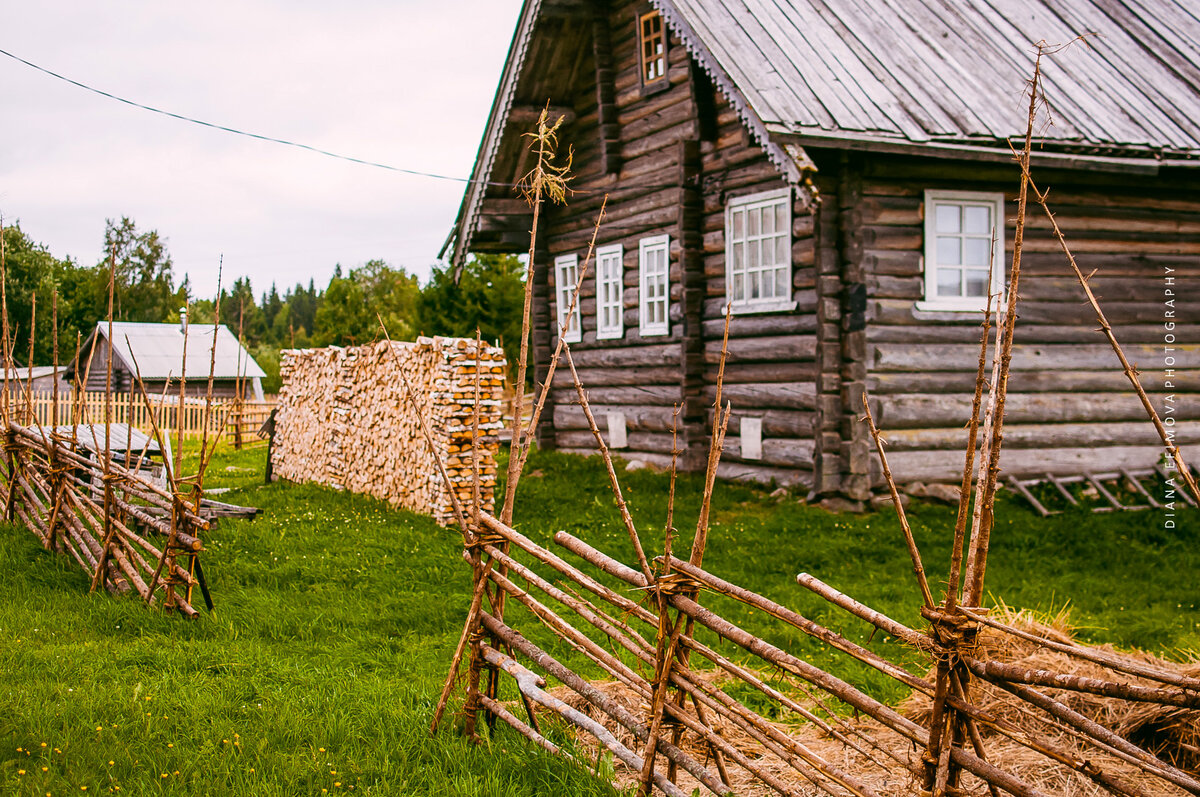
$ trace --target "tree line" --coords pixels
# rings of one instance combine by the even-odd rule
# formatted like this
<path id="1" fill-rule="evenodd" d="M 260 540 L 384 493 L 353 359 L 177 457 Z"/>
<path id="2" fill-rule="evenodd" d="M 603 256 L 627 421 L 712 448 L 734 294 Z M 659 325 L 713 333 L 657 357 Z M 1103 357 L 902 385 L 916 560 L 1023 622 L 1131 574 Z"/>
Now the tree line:
<path id="1" fill-rule="evenodd" d="M 240 277 L 220 292 L 220 321 L 238 335 L 268 376 L 263 388 L 270 393 L 279 389 L 279 355 L 280 349 L 356 345 L 381 338 L 380 317 L 393 340 L 410 340 L 419 334 L 474 337 L 477 327 L 485 340 L 502 343 L 507 349 L 519 343 L 524 285 L 524 266 L 515 255 L 482 255 L 469 259 L 456 283 L 447 267 L 436 267 L 424 286 L 403 268 L 377 259 L 345 270 L 339 263 L 327 285 L 318 288 L 314 280 L 280 288 L 275 284 L 257 294 L 249 277 Z M 45 245 L 32 240 L 17 224 L 3 227 L 0 243 L 3 253 L 8 314 L 17 342 L 13 356 L 20 365 L 28 365 L 29 318 L 34 317 L 35 329 L 32 365 L 50 365 L 54 358 L 51 301 L 57 297 L 59 363 L 75 357 L 76 348 L 106 316 L 111 261 L 114 284 L 113 318 L 117 321 L 179 323 L 181 307 L 187 307 L 191 322 L 212 323 L 217 309 L 216 298 L 195 298 L 187 275 L 177 281 L 165 240 L 156 230 L 139 231 L 133 219 L 106 220 L 102 255 L 93 266 L 53 256 Z"/>

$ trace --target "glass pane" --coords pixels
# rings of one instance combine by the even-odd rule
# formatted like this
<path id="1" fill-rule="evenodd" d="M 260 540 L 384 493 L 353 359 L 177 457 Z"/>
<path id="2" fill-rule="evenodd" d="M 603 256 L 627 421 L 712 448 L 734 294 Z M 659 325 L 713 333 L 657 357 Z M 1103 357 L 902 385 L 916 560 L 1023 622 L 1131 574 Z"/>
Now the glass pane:
<path id="1" fill-rule="evenodd" d="M 962 261 L 961 258 L 960 247 L 961 239 L 957 237 L 951 237 L 937 236 L 937 265 L 960 265 Z"/>
<path id="2" fill-rule="evenodd" d="M 785 235 L 777 238 L 775 242 L 775 257 L 774 264 L 781 265 L 790 263 L 790 254 L 788 250 L 789 237 Z"/>
<path id="3" fill-rule="evenodd" d="M 762 219 L 762 233 L 768 235 L 775 233 L 774 216 L 771 207 L 765 207 L 756 212 L 761 213 Z"/>
<path id="4" fill-rule="evenodd" d="M 760 216 L 758 210 L 751 210 L 747 212 L 748 218 L 748 234 L 752 236 L 760 234 Z"/>
<path id="5" fill-rule="evenodd" d="M 784 298 L 788 296 L 789 290 L 789 275 L 790 269 L 786 268 L 781 268 L 775 271 L 776 276 L 775 297 L 780 298 Z"/>
<path id="6" fill-rule="evenodd" d="M 744 286 L 745 278 L 744 273 L 738 273 L 733 275 L 733 301 L 742 301 L 745 297 Z"/>
<path id="7" fill-rule="evenodd" d="M 939 296 L 961 296 L 961 290 L 960 279 L 961 272 L 957 269 L 938 269 L 937 280 L 937 291 Z"/>
<path id="8" fill-rule="evenodd" d="M 735 240 L 741 240 L 744 236 L 744 222 L 745 212 L 742 210 L 735 210 L 732 215 L 732 234 Z"/>
<path id="9" fill-rule="evenodd" d="M 959 233 L 961 230 L 960 219 L 960 206 L 949 204 L 935 204 L 935 228 L 938 233 Z"/>
<path id="10" fill-rule="evenodd" d="M 966 295 L 974 297 L 982 297 L 986 296 L 987 290 L 987 271 L 973 270 L 966 271 Z"/>
<path id="11" fill-rule="evenodd" d="M 761 282 L 762 272 L 757 271 L 750 274 L 750 286 L 751 292 L 749 298 L 756 299 L 761 297 Z"/>
<path id="12" fill-rule="evenodd" d="M 990 238 L 964 238 L 964 245 L 965 250 L 964 264 L 972 266 L 987 266 L 988 264 L 991 247 L 991 242 Z"/>
<path id="13" fill-rule="evenodd" d="M 775 205 L 775 211 L 776 223 L 775 227 L 777 231 L 785 233 L 791 232 L 787 228 L 787 207 L 786 200 Z"/>
<path id="14" fill-rule="evenodd" d="M 754 241 L 748 244 L 748 268 L 752 270 L 757 268 L 760 264 L 760 241 Z"/>
<path id="15" fill-rule="evenodd" d="M 735 243 L 733 247 L 733 271 L 736 274 L 744 270 L 744 250 L 745 244 L 741 243 Z"/>
<path id="16" fill-rule="evenodd" d="M 973 234 L 991 234 L 992 222 L 991 218 L 992 214 L 990 207 L 969 205 L 964 207 L 965 232 Z"/>

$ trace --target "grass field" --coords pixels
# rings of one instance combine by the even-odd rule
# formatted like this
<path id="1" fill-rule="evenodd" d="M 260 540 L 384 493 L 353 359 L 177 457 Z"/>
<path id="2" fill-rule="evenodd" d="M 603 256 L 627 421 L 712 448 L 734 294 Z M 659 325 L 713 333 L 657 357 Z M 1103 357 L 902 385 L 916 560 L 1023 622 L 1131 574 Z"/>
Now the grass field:
<path id="1" fill-rule="evenodd" d="M 88 793 L 254 795 L 334 794 L 588 795 L 612 792 L 581 768 L 533 750 L 505 731 L 478 748 L 449 731 L 430 739 L 426 727 L 469 600 L 469 577 L 455 533 L 376 501 L 310 486 L 260 484 L 264 453 L 258 451 L 222 451 L 211 472 L 210 485 L 236 488 L 224 499 L 264 508 L 256 521 L 224 522 L 207 536 L 205 562 L 218 610 L 193 622 L 161 615 L 129 599 L 87 594 L 87 577 L 41 549 L 25 529 L 0 525 L 0 794 L 35 795 Z M 1043 520 L 1013 500 L 1001 500 L 989 574 L 990 599 L 1051 611 L 1068 603 L 1084 637 L 1173 655 L 1200 647 L 1198 514 L 1180 510 L 1174 532 L 1163 531 L 1160 512 L 1099 516 L 1075 513 Z M 835 613 L 793 582 L 805 570 L 901 620 L 917 623 L 915 590 L 895 520 L 888 515 L 839 516 L 755 489 L 720 485 L 706 563 L 712 570 L 865 641 L 867 628 Z M 516 513 L 520 530 L 541 541 L 563 528 L 629 562 L 629 551 L 597 460 L 538 453 L 530 461 Z M 727 616 L 892 701 L 903 695 L 891 685 L 737 606 L 706 598 Z M 649 550 L 660 548 L 667 477 L 643 471 L 624 475 L 623 483 Z M 910 516 L 932 578 L 944 573 L 953 509 L 915 503 Z M 681 478 L 676 524 L 685 531 L 694 523 L 701 487 L 698 477 Z"/>

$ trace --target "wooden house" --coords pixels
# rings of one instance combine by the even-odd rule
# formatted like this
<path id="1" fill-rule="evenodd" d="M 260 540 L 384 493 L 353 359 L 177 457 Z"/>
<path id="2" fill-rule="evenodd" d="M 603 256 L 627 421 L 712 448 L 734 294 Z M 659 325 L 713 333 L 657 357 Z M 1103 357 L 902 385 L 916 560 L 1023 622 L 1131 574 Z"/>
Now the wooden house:
<path id="1" fill-rule="evenodd" d="M 536 379 L 543 380 L 559 322 L 569 321 L 574 356 L 597 416 L 624 457 L 658 463 L 669 461 L 673 406 L 679 404 L 685 468 L 701 468 L 707 448 L 725 305 L 733 306 L 724 394 L 734 407 L 721 474 L 865 496 L 881 477 L 860 412 L 865 389 L 890 445 L 889 462 L 900 481 L 958 480 L 969 417 L 993 227 L 997 234 L 995 287 L 1002 290 L 1011 253 L 1019 172 L 1007 142 L 1024 136 L 1036 41 L 1067 42 L 1081 34 L 1098 34 L 1043 60 L 1044 86 L 1053 124 L 1039 121 L 1032 168 L 1085 271 L 1097 270 L 1092 286 L 1158 407 L 1185 445 L 1200 433 L 1195 326 L 1200 277 L 1200 18 L 1173 0 L 1028 0 L 1014 2 L 922 0 L 834 3 L 825 0 L 526 0 L 449 247 L 456 263 L 472 252 L 522 252 L 528 248 L 531 212 L 511 186 L 532 167 L 525 137 L 543 106 L 564 118 L 559 144 L 573 149 L 573 192 L 566 205 L 543 208 L 533 267 Z M 1077 473 L 1085 469 L 1152 465 L 1163 452 L 1039 210 L 1029 214 L 1002 467 L 1008 474 Z M 573 452 L 594 447 L 567 375 L 559 370 L 540 444 Z M 575 317 L 562 317 L 605 195 L 608 209 Z"/>
<path id="2" fill-rule="evenodd" d="M 263 396 L 262 380 L 266 374 L 226 325 L 187 323 L 186 314 L 182 323 L 154 323 L 112 322 L 112 342 L 109 341 L 109 322 L 101 321 L 81 346 L 79 360 L 67 365 L 66 378 L 73 381 L 78 377 L 88 391 L 105 391 L 107 378 L 107 362 L 112 358 L 112 391 L 123 393 L 137 390 L 136 375 L 139 373 L 149 395 L 157 397 L 166 388 L 177 396 L 180 377 L 184 377 L 186 394 L 196 396 L 205 395 L 211 365 L 213 376 L 213 397 L 230 398 L 240 394 L 242 398 L 262 400 Z M 215 356 L 213 349 L 215 335 L 216 341 Z"/>

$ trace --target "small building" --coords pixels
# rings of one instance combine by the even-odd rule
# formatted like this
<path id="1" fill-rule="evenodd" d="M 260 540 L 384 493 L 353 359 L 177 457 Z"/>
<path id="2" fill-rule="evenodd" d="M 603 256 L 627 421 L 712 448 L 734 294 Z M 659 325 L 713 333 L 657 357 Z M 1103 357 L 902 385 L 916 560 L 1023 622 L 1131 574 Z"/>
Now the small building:
<path id="1" fill-rule="evenodd" d="M 574 150 L 568 204 L 543 206 L 532 267 L 535 375 L 543 381 L 561 323 L 598 419 L 627 458 L 669 463 L 676 404 L 684 468 L 704 467 L 726 305 L 733 307 L 724 393 L 734 409 L 719 475 L 792 484 L 861 497 L 882 479 L 861 414 L 864 389 L 890 445 L 890 465 L 901 482 L 960 479 L 990 259 L 996 257 L 992 291 L 1003 289 L 1012 248 L 1019 176 L 1008 141 L 1024 139 L 1034 44 L 1100 34 L 1043 59 L 1044 86 L 1054 124 L 1037 124 L 1032 168 L 1085 272 L 1097 269 L 1091 284 L 1155 403 L 1185 446 L 1200 438 L 1200 348 L 1186 323 L 1200 312 L 1200 18 L 1173 1 L 1026 0 L 1022 3 L 787 0 L 764 4 L 737 0 L 526 0 L 449 246 L 456 264 L 471 252 L 522 252 L 530 246 L 531 210 L 512 188 L 532 167 L 526 134 L 545 105 L 564 120 L 557 139 Z M 1002 464 L 1007 474 L 1078 473 L 1086 468 L 1147 467 L 1163 452 L 1038 208 L 1030 203 Z M 557 370 L 539 444 L 584 453 L 595 448 L 565 369 Z M 566 311 L 603 198 L 608 206 L 575 313 Z"/>
<path id="2" fill-rule="evenodd" d="M 7 378 L 10 391 L 23 391 L 27 385 L 31 386 L 33 393 L 51 393 L 54 388 L 54 382 L 58 380 L 58 388 L 63 395 L 69 395 L 71 388 L 70 381 L 66 376 L 67 366 L 35 366 L 31 369 L 27 367 L 16 366 L 8 370 Z"/>
<path id="3" fill-rule="evenodd" d="M 108 360 L 112 356 L 112 391 L 119 392 L 137 391 L 136 376 L 139 372 L 148 394 L 156 397 L 169 385 L 168 390 L 177 395 L 180 377 L 184 378 L 186 394 L 194 396 L 205 396 L 211 363 L 213 382 L 212 393 L 215 398 L 231 398 L 239 395 L 243 398 L 261 400 L 263 396 L 262 380 L 267 375 L 226 326 L 196 323 L 188 324 L 185 317 L 183 323 L 156 323 L 112 322 L 112 341 L 109 340 L 109 323 L 102 320 L 81 347 L 79 360 L 67 366 L 67 378 L 72 381 L 78 377 L 88 391 L 105 391 Z M 214 332 L 216 340 L 215 359 L 213 349 Z"/>

